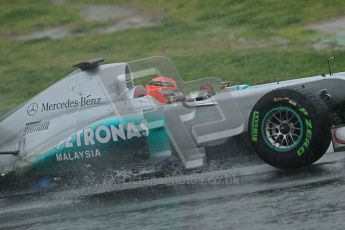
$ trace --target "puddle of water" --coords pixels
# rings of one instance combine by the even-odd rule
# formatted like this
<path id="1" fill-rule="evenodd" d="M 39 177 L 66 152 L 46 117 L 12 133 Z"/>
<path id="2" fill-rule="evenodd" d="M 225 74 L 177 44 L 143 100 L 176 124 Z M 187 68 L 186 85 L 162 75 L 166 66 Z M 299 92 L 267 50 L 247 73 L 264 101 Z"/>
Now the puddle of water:
<path id="1" fill-rule="evenodd" d="M 308 28 L 321 31 L 321 32 L 332 33 L 337 35 L 338 36 L 345 36 L 345 17 L 334 20 L 325 22 L 323 22 L 319 23 L 308 26 Z"/>
<path id="2" fill-rule="evenodd" d="M 65 2 L 65 0 L 53 0 L 53 4 L 59 5 L 63 5 Z"/>
<path id="3" fill-rule="evenodd" d="M 136 14 L 135 10 L 132 9 L 128 7 L 117 6 L 113 5 L 100 5 L 86 4 L 88 5 L 84 5 L 81 15 L 84 17 L 85 21 L 103 21 L 107 20 L 125 18 L 130 17 Z"/>
<path id="4" fill-rule="evenodd" d="M 130 28 L 134 28 L 147 27 L 155 25 L 155 23 L 150 19 L 146 17 L 138 15 L 139 16 L 132 17 L 128 19 L 122 20 L 117 21 L 109 25 L 98 28 L 95 31 L 102 33 L 109 33 L 121 30 L 129 29 Z"/>
<path id="5" fill-rule="evenodd" d="M 323 32 L 327 34 L 320 37 L 318 42 L 312 46 L 316 49 L 327 49 L 330 47 L 326 44 L 332 44 L 336 45 L 345 46 L 345 17 L 343 17 L 337 19 L 318 23 L 310 25 L 306 28 Z"/>
<path id="6" fill-rule="evenodd" d="M 44 38 L 59 39 L 71 35 L 71 32 L 65 27 L 58 27 L 54 28 L 51 28 L 43 30 L 38 31 L 34 31 L 26 34 L 20 35 L 19 35 L 15 38 L 18 40 L 24 41 L 25 40 L 31 40 Z"/>
<path id="7" fill-rule="evenodd" d="M 286 46 L 290 44 L 290 40 L 289 40 L 285 38 L 276 36 L 267 38 L 265 39 L 249 39 L 242 37 L 238 37 L 232 34 L 230 34 L 229 39 L 229 41 L 234 48 L 248 49 L 255 48 L 262 48 L 274 46 Z"/>
<path id="8" fill-rule="evenodd" d="M 334 36 L 324 36 L 320 38 L 319 42 L 322 43 L 331 43 L 340 45 L 344 45 L 345 47 L 345 36 L 340 35 L 336 35 Z"/>
<path id="9" fill-rule="evenodd" d="M 156 23 L 152 20 L 149 15 L 141 13 L 134 9 L 129 7 L 109 5 L 100 5 L 86 4 L 81 14 L 85 19 L 87 21 L 103 21 L 107 20 L 112 22 L 105 26 L 100 27 L 94 30 L 99 33 L 108 33 L 131 28 L 135 28 L 152 26 Z"/>
<path id="10" fill-rule="evenodd" d="M 103 21 L 109 21 L 109 24 L 104 26 L 98 27 L 90 32 L 105 33 L 109 33 L 132 28 L 147 27 L 156 25 L 157 20 L 153 20 L 150 15 L 140 13 L 135 9 L 128 7 L 112 5 L 101 5 L 87 4 L 82 7 L 80 14 L 86 22 Z M 67 26 L 61 26 L 59 27 L 49 28 L 37 31 L 33 31 L 29 33 L 18 35 L 17 34 L 16 39 L 22 41 L 40 39 L 45 38 L 56 39 L 60 39 L 65 37 L 76 36 L 81 36 L 85 34 L 75 33 L 71 32 Z M 63 4 L 63 1 L 59 0 L 56 0 L 56 4 Z"/>

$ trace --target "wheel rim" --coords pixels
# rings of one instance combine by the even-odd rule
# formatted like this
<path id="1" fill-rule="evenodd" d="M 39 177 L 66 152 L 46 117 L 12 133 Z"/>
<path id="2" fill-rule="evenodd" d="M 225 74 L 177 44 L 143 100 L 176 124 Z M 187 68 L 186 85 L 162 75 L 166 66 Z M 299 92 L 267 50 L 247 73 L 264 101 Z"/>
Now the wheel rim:
<path id="1" fill-rule="evenodd" d="M 302 121 L 300 117 L 295 111 L 290 108 L 286 107 L 276 107 L 278 108 L 271 109 L 266 115 L 263 120 L 262 127 L 262 134 L 267 145 L 275 150 L 280 152 L 284 152 L 289 151 L 299 145 L 304 134 L 303 125 Z"/>

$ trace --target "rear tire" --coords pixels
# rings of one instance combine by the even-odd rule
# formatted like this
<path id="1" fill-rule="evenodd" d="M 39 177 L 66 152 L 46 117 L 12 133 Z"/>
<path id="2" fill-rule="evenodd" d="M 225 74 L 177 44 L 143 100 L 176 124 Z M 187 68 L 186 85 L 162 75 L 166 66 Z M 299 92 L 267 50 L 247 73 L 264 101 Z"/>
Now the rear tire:
<path id="1" fill-rule="evenodd" d="M 315 94 L 303 88 L 292 87 L 274 90 L 268 93 L 261 98 L 254 107 L 251 113 L 248 126 L 250 138 L 253 148 L 262 160 L 275 167 L 286 169 L 297 168 L 311 164 L 321 158 L 328 148 L 331 142 L 330 121 L 326 104 Z"/>

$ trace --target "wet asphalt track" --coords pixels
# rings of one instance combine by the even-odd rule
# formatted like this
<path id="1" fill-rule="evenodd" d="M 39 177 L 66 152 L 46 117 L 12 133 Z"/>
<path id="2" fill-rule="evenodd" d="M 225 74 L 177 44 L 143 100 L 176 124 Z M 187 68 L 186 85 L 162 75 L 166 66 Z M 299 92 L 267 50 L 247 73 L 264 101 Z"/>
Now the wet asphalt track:
<path id="1" fill-rule="evenodd" d="M 240 164 L 231 169 L 169 178 L 151 180 L 145 184 L 137 182 L 131 184 L 115 185 L 102 185 L 42 193 L 25 194 L 27 195 L 0 193 L 0 229 L 146 229 L 344 229 L 345 209 L 345 176 L 345 153 L 329 153 L 314 165 L 310 167 L 296 171 L 280 171 L 253 159 L 254 164 L 244 166 Z"/>

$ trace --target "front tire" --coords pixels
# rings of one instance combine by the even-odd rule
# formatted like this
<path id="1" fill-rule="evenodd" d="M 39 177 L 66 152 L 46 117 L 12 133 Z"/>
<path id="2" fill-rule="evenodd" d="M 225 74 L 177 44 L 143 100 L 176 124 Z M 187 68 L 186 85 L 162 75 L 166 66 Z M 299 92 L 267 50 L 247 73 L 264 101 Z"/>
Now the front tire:
<path id="1" fill-rule="evenodd" d="M 249 130 L 250 138 L 253 148 L 262 160 L 275 167 L 286 169 L 297 168 L 311 164 L 321 158 L 328 148 L 331 142 L 330 123 L 327 106 L 317 95 L 303 88 L 281 88 L 268 93 L 261 98 L 254 107 L 251 113 L 249 121 Z"/>

